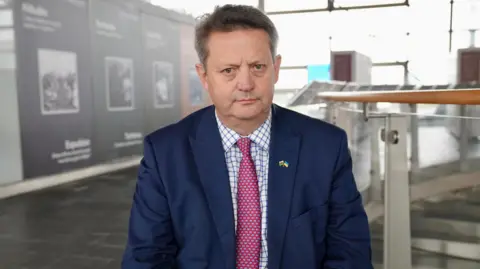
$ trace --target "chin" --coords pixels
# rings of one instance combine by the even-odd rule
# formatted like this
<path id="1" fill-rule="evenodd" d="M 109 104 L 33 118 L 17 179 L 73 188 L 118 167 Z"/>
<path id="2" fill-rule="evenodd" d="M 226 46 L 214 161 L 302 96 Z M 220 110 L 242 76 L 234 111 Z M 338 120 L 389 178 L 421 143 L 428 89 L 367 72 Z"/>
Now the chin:
<path id="1" fill-rule="evenodd" d="M 252 119 L 256 118 L 264 113 L 265 109 L 264 110 L 263 106 L 258 105 L 256 106 L 244 107 L 240 107 L 236 109 L 234 113 L 235 117 L 244 120 Z"/>

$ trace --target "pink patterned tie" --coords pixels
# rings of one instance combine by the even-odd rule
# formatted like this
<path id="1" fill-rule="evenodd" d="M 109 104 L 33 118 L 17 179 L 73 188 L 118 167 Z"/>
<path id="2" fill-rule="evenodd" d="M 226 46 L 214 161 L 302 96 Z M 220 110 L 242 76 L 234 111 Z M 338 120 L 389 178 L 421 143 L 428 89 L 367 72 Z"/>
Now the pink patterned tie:
<path id="1" fill-rule="evenodd" d="M 258 183 L 255 166 L 250 153 L 250 148 L 251 142 L 249 138 L 241 138 L 236 142 L 242 153 L 242 157 L 239 170 L 237 200 L 238 207 L 237 214 L 237 235 L 236 239 L 237 269 L 258 269 L 259 265 L 261 248 L 261 216 L 260 199 Z"/>

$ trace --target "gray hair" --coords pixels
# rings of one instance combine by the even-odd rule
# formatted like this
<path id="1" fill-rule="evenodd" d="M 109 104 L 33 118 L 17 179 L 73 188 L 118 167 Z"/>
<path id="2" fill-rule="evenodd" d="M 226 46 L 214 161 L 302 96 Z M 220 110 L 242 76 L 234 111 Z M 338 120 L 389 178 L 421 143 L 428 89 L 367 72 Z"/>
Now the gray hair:
<path id="1" fill-rule="evenodd" d="M 201 17 L 197 23 L 195 30 L 195 48 L 200 61 L 204 66 L 209 53 L 206 45 L 209 37 L 214 32 L 230 32 L 241 29 L 254 29 L 263 30 L 268 34 L 270 41 L 270 48 L 273 60 L 276 55 L 277 45 L 279 37 L 276 27 L 267 15 L 255 7 L 246 5 L 234 5 L 229 4 L 222 6 L 216 6 L 213 13 L 207 14 Z"/>

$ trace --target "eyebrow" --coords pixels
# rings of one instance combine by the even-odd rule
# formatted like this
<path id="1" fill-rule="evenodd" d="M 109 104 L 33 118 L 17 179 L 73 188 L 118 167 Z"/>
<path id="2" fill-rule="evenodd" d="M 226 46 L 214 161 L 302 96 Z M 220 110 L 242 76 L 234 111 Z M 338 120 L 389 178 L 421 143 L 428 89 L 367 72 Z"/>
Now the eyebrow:
<path id="1" fill-rule="evenodd" d="M 255 60 L 257 61 L 253 61 L 247 64 L 251 65 L 262 64 L 266 64 L 266 61 L 262 60 Z"/>
<path id="2" fill-rule="evenodd" d="M 228 66 L 233 67 L 239 67 L 240 65 L 241 64 L 229 63 L 220 63 L 219 66 L 224 67 Z M 253 61 L 247 62 L 248 65 L 263 64 L 265 64 L 266 61 L 262 60 L 255 60 Z"/>

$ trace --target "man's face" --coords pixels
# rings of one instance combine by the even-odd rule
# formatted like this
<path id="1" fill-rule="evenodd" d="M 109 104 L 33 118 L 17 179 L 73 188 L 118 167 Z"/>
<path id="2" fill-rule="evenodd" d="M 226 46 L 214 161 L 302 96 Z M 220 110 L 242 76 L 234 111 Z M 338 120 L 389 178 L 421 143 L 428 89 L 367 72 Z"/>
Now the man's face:
<path id="1" fill-rule="evenodd" d="M 209 55 L 206 60 L 206 66 L 197 65 L 197 71 L 203 85 L 209 93 L 210 97 L 216 108 L 218 113 L 225 117 L 234 118 L 240 120 L 247 120 L 254 119 L 268 112 L 273 100 L 274 85 L 277 81 L 281 59 L 278 55 L 274 61 L 270 50 L 269 35 L 263 30 L 237 30 L 232 32 L 215 32 L 210 35 L 207 45 Z"/>

